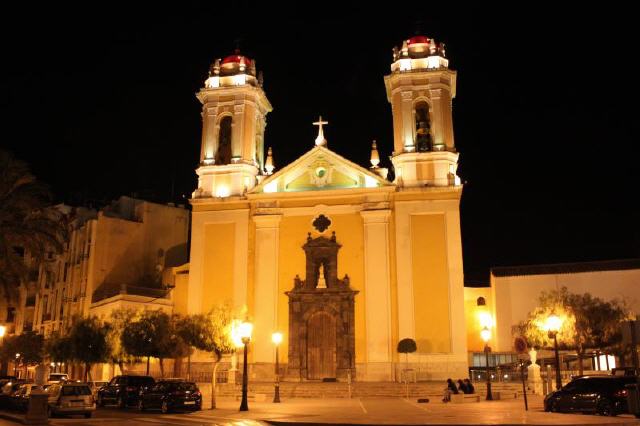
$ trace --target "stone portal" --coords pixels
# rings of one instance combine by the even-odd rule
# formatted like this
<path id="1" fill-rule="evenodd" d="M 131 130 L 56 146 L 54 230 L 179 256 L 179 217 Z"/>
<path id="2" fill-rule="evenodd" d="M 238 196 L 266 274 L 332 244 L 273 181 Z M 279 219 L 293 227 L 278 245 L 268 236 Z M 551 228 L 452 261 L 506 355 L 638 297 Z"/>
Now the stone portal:
<path id="1" fill-rule="evenodd" d="M 355 323 L 354 298 L 358 292 L 350 288 L 348 274 L 342 279 L 337 278 L 337 255 L 341 245 L 337 243 L 334 231 L 330 239 L 322 236 L 312 239 L 309 233 L 304 247 L 306 257 L 306 274 L 305 281 L 295 276 L 293 289 L 286 293 L 289 298 L 289 338 L 288 377 L 303 380 L 320 380 L 328 378 L 346 378 L 349 373 L 355 378 Z"/>

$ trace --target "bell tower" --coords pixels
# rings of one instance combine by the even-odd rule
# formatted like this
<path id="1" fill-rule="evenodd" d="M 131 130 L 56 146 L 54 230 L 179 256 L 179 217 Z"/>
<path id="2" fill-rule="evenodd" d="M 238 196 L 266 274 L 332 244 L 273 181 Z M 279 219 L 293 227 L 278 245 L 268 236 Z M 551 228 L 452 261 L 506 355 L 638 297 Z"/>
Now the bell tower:
<path id="1" fill-rule="evenodd" d="M 392 107 L 394 134 L 394 149 L 392 160 L 395 170 L 395 182 L 399 187 L 450 186 L 460 185 L 459 178 L 455 175 L 458 157 L 455 147 L 452 122 L 452 100 L 455 96 L 456 86 L 456 72 L 450 69 L 445 54 L 444 43 L 438 43 L 432 38 L 418 35 L 404 41 L 401 48 L 394 47 L 390 74 L 385 77 L 385 82 L 387 97 Z"/>
<path id="2" fill-rule="evenodd" d="M 193 194 L 193 198 L 241 196 L 256 185 L 258 179 L 265 174 L 264 165 L 264 133 L 266 125 L 266 115 L 273 109 L 262 88 L 262 76 L 256 74 L 255 61 L 241 54 L 237 49 L 234 54 L 221 59 L 216 59 L 211 67 L 204 87 L 196 95 L 202 104 L 202 120 L 203 126 L 200 165 L 196 171 L 198 178 L 198 187 Z"/>

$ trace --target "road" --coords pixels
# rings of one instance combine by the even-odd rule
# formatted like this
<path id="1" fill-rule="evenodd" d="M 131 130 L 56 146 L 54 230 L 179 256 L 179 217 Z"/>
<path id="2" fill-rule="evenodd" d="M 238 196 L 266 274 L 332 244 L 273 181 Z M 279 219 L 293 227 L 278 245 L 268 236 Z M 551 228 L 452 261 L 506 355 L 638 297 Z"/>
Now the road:
<path id="1" fill-rule="evenodd" d="M 426 424 L 451 425 L 592 425 L 640 426 L 640 421 L 629 415 L 610 417 L 592 415 L 545 413 L 542 409 L 542 398 L 531 396 L 528 412 L 524 410 L 522 400 L 488 401 L 461 404 L 445 403 L 436 400 L 422 405 L 415 400 L 399 398 L 286 399 L 280 405 L 267 401 L 249 401 L 250 412 L 238 412 L 239 400 L 219 400 L 217 410 L 204 410 L 193 413 L 172 413 L 163 415 L 158 411 L 140 412 L 134 408 L 124 410 L 108 407 L 98 409 L 90 420 L 80 417 L 51 419 L 51 426 L 207 426 L 211 425 L 264 426 L 268 424 L 259 420 L 277 424 L 284 422 L 292 425 L 308 423 L 320 424 L 325 423 L 341 424 L 380 425 L 422 425 Z"/>
<path id="2" fill-rule="evenodd" d="M 96 410 L 91 419 L 86 419 L 82 416 L 73 416 L 54 418 L 50 419 L 50 425 L 67 426 L 98 426 L 102 425 L 109 426 L 144 426 L 165 425 L 182 426 L 215 425 L 254 426 L 262 426 L 267 424 L 247 419 L 242 419 L 225 412 L 224 413 L 215 411 L 205 410 L 193 413 L 178 413 L 162 414 L 158 411 L 148 411 L 140 412 L 134 408 L 124 410 L 120 410 L 114 407 L 104 407 Z"/>

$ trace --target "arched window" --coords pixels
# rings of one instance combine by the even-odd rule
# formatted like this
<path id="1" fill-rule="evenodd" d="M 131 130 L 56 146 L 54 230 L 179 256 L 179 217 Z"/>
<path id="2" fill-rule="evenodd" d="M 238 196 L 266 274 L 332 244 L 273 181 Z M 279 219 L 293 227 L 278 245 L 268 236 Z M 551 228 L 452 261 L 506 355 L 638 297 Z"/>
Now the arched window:
<path id="1" fill-rule="evenodd" d="M 415 113 L 416 147 L 418 152 L 422 152 L 431 151 L 432 145 L 430 130 L 429 105 L 424 101 L 416 104 L 415 109 Z"/>
<path id="2" fill-rule="evenodd" d="M 226 116 L 221 119 L 219 128 L 218 141 L 218 148 L 215 157 L 215 165 L 223 165 L 231 163 L 231 149 L 232 119 L 230 116 Z"/>

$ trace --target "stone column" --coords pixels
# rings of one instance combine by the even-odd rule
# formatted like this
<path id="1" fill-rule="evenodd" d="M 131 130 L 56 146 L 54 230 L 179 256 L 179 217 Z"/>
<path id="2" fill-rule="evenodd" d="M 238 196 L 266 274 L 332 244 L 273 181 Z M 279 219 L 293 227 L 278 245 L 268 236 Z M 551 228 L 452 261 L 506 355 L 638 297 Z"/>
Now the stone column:
<path id="1" fill-rule="evenodd" d="M 244 144 L 245 108 L 245 104 L 234 104 L 233 114 L 234 112 L 232 123 L 232 161 L 241 159 L 243 155 Z"/>
<path id="2" fill-rule="evenodd" d="M 216 121 L 217 117 L 217 108 L 205 105 L 203 108 L 202 117 L 203 130 L 202 131 L 202 138 L 201 161 L 202 162 L 206 159 L 213 160 L 217 149 L 217 125 Z"/>
<path id="3" fill-rule="evenodd" d="M 401 91 L 402 101 L 402 135 L 404 148 L 404 152 L 415 152 L 414 133 L 415 129 L 413 103 L 413 91 Z M 396 155 L 402 153 L 397 151 Z"/>
<path id="4" fill-rule="evenodd" d="M 441 95 L 442 89 L 432 89 L 430 92 L 430 97 L 432 101 L 432 113 L 431 117 L 432 119 L 432 126 L 431 128 L 433 144 L 436 145 L 445 145 L 446 143 L 444 135 L 444 131 L 445 121 L 443 115 L 443 100 Z"/>
<path id="5" fill-rule="evenodd" d="M 389 244 L 389 224 L 390 210 L 383 210 L 361 211 L 364 222 L 365 301 L 367 357 L 366 380 L 392 380 L 391 316 L 390 271 Z"/>
<path id="6" fill-rule="evenodd" d="M 277 325 L 279 240 L 279 229 L 280 215 L 257 215 L 252 218 L 256 225 L 255 248 L 255 264 L 254 293 L 255 297 L 254 304 L 255 308 L 253 348 L 254 346 L 254 362 L 266 362 L 271 363 L 275 362 L 275 350 L 271 338 L 272 333 L 276 331 Z"/>

